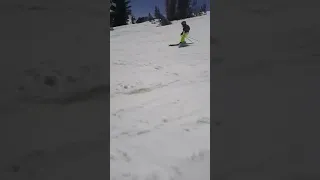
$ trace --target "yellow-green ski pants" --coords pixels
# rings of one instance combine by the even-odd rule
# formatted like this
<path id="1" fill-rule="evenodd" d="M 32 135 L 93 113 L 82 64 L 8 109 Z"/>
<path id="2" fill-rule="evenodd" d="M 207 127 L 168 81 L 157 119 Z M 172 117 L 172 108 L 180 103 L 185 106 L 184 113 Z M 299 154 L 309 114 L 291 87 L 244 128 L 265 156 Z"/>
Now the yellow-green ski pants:
<path id="1" fill-rule="evenodd" d="M 183 35 L 182 33 L 180 43 L 185 42 L 186 36 L 187 38 L 188 33 L 184 33 L 183 31 Z"/>

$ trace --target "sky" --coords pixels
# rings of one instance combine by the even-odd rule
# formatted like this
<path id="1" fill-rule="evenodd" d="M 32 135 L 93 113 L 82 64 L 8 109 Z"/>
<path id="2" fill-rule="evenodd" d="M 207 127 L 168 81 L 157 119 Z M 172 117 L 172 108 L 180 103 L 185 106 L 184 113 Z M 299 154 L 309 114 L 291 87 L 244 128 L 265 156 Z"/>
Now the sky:
<path id="1" fill-rule="evenodd" d="M 133 14 L 137 19 L 138 17 L 147 16 L 149 12 L 150 13 L 153 15 L 154 14 L 154 10 L 155 6 L 158 6 L 162 14 L 163 13 L 165 16 L 165 0 L 131 0 L 132 12 Z M 208 6 L 210 2 L 210 0 L 198 0 L 198 3 L 208 2 L 207 3 Z"/>

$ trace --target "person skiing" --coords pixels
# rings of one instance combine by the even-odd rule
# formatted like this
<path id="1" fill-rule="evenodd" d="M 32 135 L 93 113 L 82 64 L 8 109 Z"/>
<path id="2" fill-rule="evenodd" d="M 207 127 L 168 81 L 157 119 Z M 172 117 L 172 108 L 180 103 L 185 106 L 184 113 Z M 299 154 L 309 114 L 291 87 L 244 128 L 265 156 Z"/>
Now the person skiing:
<path id="1" fill-rule="evenodd" d="M 181 45 L 186 44 L 185 39 L 186 39 L 188 34 L 189 34 L 190 29 L 189 25 L 187 25 L 186 21 L 182 21 L 181 24 L 183 28 L 183 30 L 180 35 L 181 35 L 180 43 L 179 44 Z"/>

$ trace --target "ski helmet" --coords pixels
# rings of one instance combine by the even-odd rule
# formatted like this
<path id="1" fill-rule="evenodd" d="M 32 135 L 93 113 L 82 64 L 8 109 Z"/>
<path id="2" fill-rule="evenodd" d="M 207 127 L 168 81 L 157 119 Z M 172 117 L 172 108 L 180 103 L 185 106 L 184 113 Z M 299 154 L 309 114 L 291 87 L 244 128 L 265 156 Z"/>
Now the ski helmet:
<path id="1" fill-rule="evenodd" d="M 182 25 L 186 25 L 186 21 L 182 21 L 181 23 Z"/>

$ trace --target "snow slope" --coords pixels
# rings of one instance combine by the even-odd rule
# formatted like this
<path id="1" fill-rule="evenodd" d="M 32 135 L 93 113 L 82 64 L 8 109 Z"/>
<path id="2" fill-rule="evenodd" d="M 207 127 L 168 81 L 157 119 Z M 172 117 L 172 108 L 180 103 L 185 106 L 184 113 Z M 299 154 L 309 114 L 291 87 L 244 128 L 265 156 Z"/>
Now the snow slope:
<path id="1" fill-rule="evenodd" d="M 190 36 L 198 41 L 185 48 L 167 47 L 170 43 L 178 43 L 182 27 L 179 20 L 169 26 L 159 27 L 148 22 L 115 28 L 110 34 L 111 68 L 111 117 L 110 121 L 111 141 L 110 153 L 111 180 L 138 180 L 157 179 L 162 180 L 177 179 L 190 180 L 199 179 L 204 180 L 209 179 L 210 158 L 210 49 L 209 30 L 210 19 L 209 15 L 188 19 L 187 22 L 191 28 Z"/>

